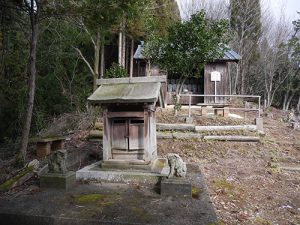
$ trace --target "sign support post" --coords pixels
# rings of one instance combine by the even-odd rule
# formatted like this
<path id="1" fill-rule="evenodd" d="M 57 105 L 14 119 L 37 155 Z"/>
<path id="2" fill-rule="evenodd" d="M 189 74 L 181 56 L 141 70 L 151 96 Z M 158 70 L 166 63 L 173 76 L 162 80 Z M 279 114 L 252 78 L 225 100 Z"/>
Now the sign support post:
<path id="1" fill-rule="evenodd" d="M 218 102 L 217 101 L 217 95 L 216 97 L 217 93 L 217 81 L 221 81 L 221 76 L 220 72 L 216 71 L 212 71 L 214 72 L 211 72 L 211 81 L 214 81 L 214 103 Z"/>

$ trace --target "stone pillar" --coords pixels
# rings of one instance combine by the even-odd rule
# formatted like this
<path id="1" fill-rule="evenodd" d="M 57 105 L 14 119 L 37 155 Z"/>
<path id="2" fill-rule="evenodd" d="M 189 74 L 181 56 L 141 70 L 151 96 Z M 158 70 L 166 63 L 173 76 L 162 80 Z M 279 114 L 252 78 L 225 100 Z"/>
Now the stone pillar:
<path id="1" fill-rule="evenodd" d="M 207 107 L 201 107 L 201 114 L 202 116 L 206 116 L 207 114 Z"/>
<path id="2" fill-rule="evenodd" d="M 229 109 L 229 107 L 224 107 L 224 117 L 228 117 L 230 112 Z"/>
<path id="3" fill-rule="evenodd" d="M 257 127 L 257 131 L 260 132 L 264 132 L 263 123 L 263 118 L 255 118 L 255 123 Z"/>

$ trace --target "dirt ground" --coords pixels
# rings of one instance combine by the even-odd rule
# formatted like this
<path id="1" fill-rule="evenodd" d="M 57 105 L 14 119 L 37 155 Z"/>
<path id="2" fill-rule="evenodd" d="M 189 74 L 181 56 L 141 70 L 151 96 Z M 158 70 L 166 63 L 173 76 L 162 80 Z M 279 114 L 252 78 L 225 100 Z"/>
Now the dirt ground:
<path id="1" fill-rule="evenodd" d="M 287 123 L 282 122 L 282 112 L 274 109 L 270 118 L 264 117 L 265 137 L 262 138 L 260 143 L 224 142 L 213 141 L 185 140 L 159 140 L 158 144 L 159 154 L 164 155 L 170 152 L 175 152 L 181 155 L 186 161 L 197 162 L 200 164 L 207 183 L 209 192 L 221 224 L 259 224 L 263 225 L 276 224 L 285 225 L 300 224 L 300 171 L 282 170 L 281 166 L 290 167 L 296 167 L 300 168 L 300 131 L 296 131 L 289 128 Z M 211 118 L 203 118 L 202 124 L 208 121 L 218 121 L 214 123 L 224 124 L 225 119 Z"/>
<path id="2" fill-rule="evenodd" d="M 281 167 L 285 167 L 300 168 L 300 131 L 292 130 L 287 123 L 282 121 L 283 113 L 279 110 L 273 109 L 272 114 L 264 118 L 265 135 L 259 143 L 207 141 L 194 140 L 162 139 L 158 140 L 158 154 L 163 156 L 171 152 L 178 153 L 187 162 L 199 163 L 202 169 L 208 188 L 209 194 L 221 224 L 254 224 L 267 225 L 276 224 L 283 225 L 300 224 L 300 172 L 291 170 L 282 169 Z M 255 117 L 254 113 L 246 115 L 246 119 L 240 119 L 216 117 L 202 117 L 195 115 L 194 123 L 200 125 L 251 124 Z M 177 117 L 173 116 L 172 111 L 165 111 L 157 110 L 157 121 L 161 123 L 184 123 L 184 117 L 188 111 L 181 111 Z M 81 133 L 73 135 L 68 146 L 80 150 L 87 146 L 84 138 L 88 132 L 82 130 Z M 8 163 L 2 160 L 3 165 Z"/>

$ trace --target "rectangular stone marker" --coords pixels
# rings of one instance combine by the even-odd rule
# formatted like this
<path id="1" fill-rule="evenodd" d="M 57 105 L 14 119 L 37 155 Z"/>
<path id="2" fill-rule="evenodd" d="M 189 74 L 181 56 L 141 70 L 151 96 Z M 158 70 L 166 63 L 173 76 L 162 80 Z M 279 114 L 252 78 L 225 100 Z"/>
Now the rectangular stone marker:
<path id="1" fill-rule="evenodd" d="M 202 107 L 201 110 L 201 114 L 202 116 L 206 116 L 208 112 L 207 107 Z"/>
<path id="2" fill-rule="evenodd" d="M 263 127 L 263 118 L 255 118 L 255 123 L 257 127 L 258 132 L 259 131 L 263 131 L 264 130 Z"/>
<path id="3" fill-rule="evenodd" d="M 229 107 L 224 107 L 224 117 L 228 117 L 230 112 Z"/>
<path id="4" fill-rule="evenodd" d="M 63 189 L 67 190 L 68 189 L 74 185 L 76 180 L 76 176 L 75 172 L 71 171 L 70 171 L 65 174 L 55 173 L 48 173 L 40 176 L 40 187 L 43 188 L 50 188 Z"/>
<path id="5" fill-rule="evenodd" d="M 186 197 L 191 198 L 192 196 L 192 188 L 191 184 L 187 179 L 183 178 L 163 178 L 161 182 L 161 195 L 163 196 L 167 196 Z"/>

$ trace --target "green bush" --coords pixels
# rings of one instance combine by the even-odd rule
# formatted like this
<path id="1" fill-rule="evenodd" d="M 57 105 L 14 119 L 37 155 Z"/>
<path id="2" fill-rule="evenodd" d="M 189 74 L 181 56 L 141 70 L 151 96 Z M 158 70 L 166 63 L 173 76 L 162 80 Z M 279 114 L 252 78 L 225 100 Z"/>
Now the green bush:
<path id="1" fill-rule="evenodd" d="M 113 63 L 111 67 L 110 68 L 106 70 L 104 77 L 107 78 L 117 78 L 128 77 L 128 75 L 127 70 L 123 67 L 116 63 Z"/>

